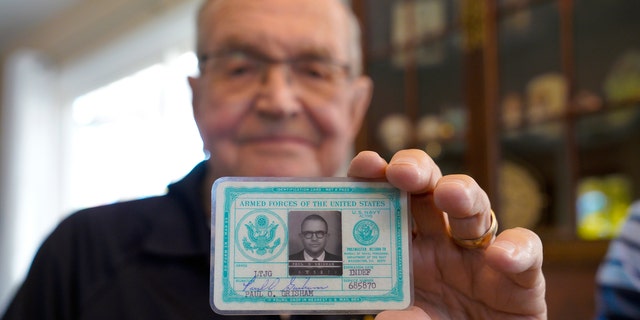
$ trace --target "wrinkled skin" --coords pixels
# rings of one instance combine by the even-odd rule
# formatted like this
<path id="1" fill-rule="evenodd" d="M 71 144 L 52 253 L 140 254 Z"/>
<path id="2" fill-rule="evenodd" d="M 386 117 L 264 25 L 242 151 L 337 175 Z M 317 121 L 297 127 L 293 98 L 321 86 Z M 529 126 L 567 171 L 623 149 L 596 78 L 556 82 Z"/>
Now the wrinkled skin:
<path id="1" fill-rule="evenodd" d="M 439 169 L 424 152 L 417 150 L 405 150 L 397 153 L 388 164 L 374 152 L 362 152 L 353 159 L 349 172 L 350 176 L 366 178 L 385 178 L 398 187 L 413 193 L 411 201 L 412 212 L 417 228 L 413 244 L 413 259 L 415 294 L 415 307 L 405 311 L 386 311 L 377 316 L 377 320 L 392 319 L 546 319 L 545 282 L 541 269 L 542 263 L 542 246 L 539 237 L 529 230 L 519 228 L 503 231 L 487 249 L 463 249 L 452 242 L 446 230 L 447 217 L 453 234 L 462 238 L 472 238 L 480 236 L 488 229 L 490 222 L 490 204 L 487 196 L 471 177 L 463 175 L 442 176 Z"/>
<path id="2" fill-rule="evenodd" d="M 442 176 L 439 168 L 427 154 L 419 150 L 404 150 L 397 153 L 388 163 L 374 152 L 361 152 L 349 163 L 348 176 L 364 178 L 384 178 L 397 187 L 411 193 L 411 210 L 416 225 L 413 243 L 413 258 L 415 306 L 405 311 L 384 311 L 376 319 L 546 319 L 545 282 L 542 272 L 542 247 L 540 239 L 531 231 L 519 228 L 502 231 L 488 248 L 464 249 L 453 243 L 447 229 L 448 224 L 454 236 L 464 239 L 478 238 L 488 230 L 491 222 L 490 203 L 486 194 L 471 177 L 463 175 Z M 334 176 L 348 161 L 350 150 L 368 107 L 372 86 L 369 77 L 357 75 L 346 80 L 335 90 L 324 96 L 305 94 L 291 78 L 285 65 L 280 64 L 270 67 L 259 85 L 225 91 L 222 86 L 214 86 L 211 75 L 207 72 L 188 79 L 193 92 L 194 116 L 206 149 L 211 155 L 209 162 L 210 182 L 221 176 Z M 242 46 L 279 61 L 310 54 L 320 54 L 339 62 L 349 62 L 351 58 L 349 25 L 345 7 L 336 0 L 214 0 L 202 11 L 198 25 L 198 53 L 202 54 Z"/>

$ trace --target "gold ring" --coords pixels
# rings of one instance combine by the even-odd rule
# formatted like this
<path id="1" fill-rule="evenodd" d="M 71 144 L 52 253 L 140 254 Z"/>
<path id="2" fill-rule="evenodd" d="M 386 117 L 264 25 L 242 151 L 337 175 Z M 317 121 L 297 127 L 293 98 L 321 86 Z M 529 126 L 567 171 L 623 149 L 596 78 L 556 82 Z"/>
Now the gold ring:
<path id="1" fill-rule="evenodd" d="M 458 245 L 464 248 L 471 249 L 485 248 L 489 246 L 492 241 L 494 240 L 497 233 L 498 227 L 498 223 L 494 212 L 491 209 L 491 224 L 488 230 L 484 234 L 477 238 L 471 239 L 461 239 L 454 236 L 449 226 L 449 234 L 453 241 Z"/>

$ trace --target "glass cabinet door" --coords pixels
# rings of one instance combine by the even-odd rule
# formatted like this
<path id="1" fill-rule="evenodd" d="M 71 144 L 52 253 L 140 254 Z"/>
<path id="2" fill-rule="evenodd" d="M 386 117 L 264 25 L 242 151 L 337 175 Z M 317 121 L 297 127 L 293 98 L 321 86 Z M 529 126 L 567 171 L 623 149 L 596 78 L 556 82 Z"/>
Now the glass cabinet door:
<path id="1" fill-rule="evenodd" d="M 579 238 L 589 240 L 605 239 L 615 236 L 624 221 L 631 201 L 640 199 L 640 124 L 640 21 L 638 17 L 640 2 L 636 0 L 616 0 L 612 1 L 582 0 L 575 3 L 574 14 L 574 38 L 575 76 L 574 93 L 571 100 L 576 123 L 575 134 L 578 163 L 576 187 L 576 230 Z"/>
<path id="2" fill-rule="evenodd" d="M 431 155 L 447 173 L 464 171 L 463 160 L 466 109 L 463 104 L 461 57 L 457 5 L 455 1 L 439 0 L 426 0 L 398 1 L 365 1 L 360 8 L 359 14 L 364 26 L 365 71 L 374 81 L 374 93 L 369 113 L 366 120 L 366 148 L 379 151 L 388 161 L 395 151 L 406 148 L 421 148 Z"/>
<path id="3" fill-rule="evenodd" d="M 499 120 L 501 128 L 501 162 L 498 168 L 500 177 L 499 190 L 501 205 L 501 221 L 506 228 L 520 226 L 531 228 L 544 228 L 569 227 L 566 217 L 555 213 L 570 210 L 570 192 L 566 182 L 572 179 L 570 165 L 567 161 L 568 151 L 566 145 L 567 125 L 564 121 L 568 108 L 569 85 L 563 72 L 561 56 L 561 17 L 557 1 L 540 1 L 533 3 L 510 1 L 501 1 L 498 24 L 499 86 Z"/>
<path id="4" fill-rule="evenodd" d="M 471 173 L 474 177 L 487 175 L 481 184 L 489 192 L 503 228 L 521 226 L 534 229 L 545 239 L 586 240 L 608 238 L 614 235 L 630 202 L 640 198 L 640 104 L 640 20 L 636 17 L 640 9 L 638 0 L 498 0 L 482 2 L 467 0 L 397 0 L 381 1 L 351 0 L 352 4 L 363 25 L 365 71 L 374 80 L 374 92 L 370 111 L 358 141 L 358 148 L 379 151 L 387 160 L 401 148 L 421 148 L 432 156 L 445 173 Z M 495 45 L 481 35 L 482 54 L 469 53 L 466 42 L 476 32 L 495 35 Z M 497 146 L 497 158 L 483 157 L 481 165 L 474 167 L 479 151 L 476 141 Z M 491 116 L 478 118 L 477 106 L 493 114 L 495 123 L 485 123 Z M 468 25 L 478 18 L 478 31 Z M 485 184 L 493 176 L 497 177 L 495 184 Z M 484 99 L 495 92 L 496 100 Z M 473 106 L 477 99 L 485 101 Z M 495 52 L 496 62 L 490 62 Z"/>

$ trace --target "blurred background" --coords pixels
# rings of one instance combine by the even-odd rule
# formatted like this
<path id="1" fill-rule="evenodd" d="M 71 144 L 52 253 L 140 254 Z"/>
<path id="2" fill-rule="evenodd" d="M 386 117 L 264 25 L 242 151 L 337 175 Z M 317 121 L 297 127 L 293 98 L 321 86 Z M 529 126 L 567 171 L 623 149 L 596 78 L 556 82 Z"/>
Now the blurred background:
<path id="1" fill-rule="evenodd" d="M 611 238 L 617 234 L 631 202 L 640 198 L 640 19 L 640 2 L 636 0 L 471 0 L 357 1 L 351 2 L 365 25 L 366 70 L 373 78 L 375 86 L 372 108 L 359 141 L 359 147 L 380 150 L 387 158 L 397 149 L 411 147 L 425 149 L 447 173 L 469 173 L 488 191 L 502 229 L 518 226 L 531 228 L 541 236 L 544 244 L 544 270 L 547 281 L 547 298 L 550 319 L 591 319 L 594 311 L 594 276 Z"/>
<path id="2" fill-rule="evenodd" d="M 350 0 L 363 25 L 365 69 L 375 82 L 373 104 L 355 148 L 377 150 L 388 159 L 398 148 L 424 148 L 447 173 L 471 173 L 488 192 L 503 228 L 521 226 L 535 230 L 544 241 L 549 319 L 589 319 L 594 311 L 594 275 L 611 238 L 615 237 L 631 202 L 640 198 L 640 23 L 640 2 L 636 0 Z M 162 193 L 167 184 L 178 179 L 205 157 L 192 116 L 186 77 L 197 72 L 194 45 L 194 16 L 199 0 L 0 0 L 0 297 L 0 311 L 23 278 L 38 245 L 62 218 L 80 208 Z"/>
<path id="3" fill-rule="evenodd" d="M 194 18 L 198 0 L 0 0 L 0 102 L 0 311 L 4 309 L 16 287 L 22 280 L 40 243 L 65 216 L 81 208 L 163 193 L 167 184 L 180 178 L 205 157 L 200 139 L 192 117 L 191 98 L 186 76 L 196 74 L 197 64 L 194 52 Z"/>

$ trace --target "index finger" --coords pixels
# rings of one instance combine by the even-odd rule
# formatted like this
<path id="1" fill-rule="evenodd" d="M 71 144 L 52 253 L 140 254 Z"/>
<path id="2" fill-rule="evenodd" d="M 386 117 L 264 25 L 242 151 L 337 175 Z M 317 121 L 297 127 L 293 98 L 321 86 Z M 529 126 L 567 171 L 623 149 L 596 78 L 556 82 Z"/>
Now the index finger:
<path id="1" fill-rule="evenodd" d="M 442 175 L 440 169 L 428 155 L 424 151 L 415 149 L 398 151 L 388 163 L 376 153 L 372 151 L 363 151 L 356 155 L 351 162 L 347 175 L 351 177 L 366 178 L 385 178 L 393 185 L 401 189 L 409 192 L 415 194 L 431 192 Z"/>
<path id="2" fill-rule="evenodd" d="M 427 155 L 424 151 L 416 149 L 400 150 L 392 157 L 386 170 L 386 178 L 390 183 L 399 188 L 414 194 L 429 193 L 434 189 L 439 179 L 442 178 L 442 173 L 431 157 Z"/>
<path id="3" fill-rule="evenodd" d="M 378 153 L 371 151 L 362 151 L 353 158 L 350 164 L 348 171 L 347 176 L 351 177 L 375 179 L 385 177 L 386 168 L 388 164 Z"/>
<path id="4" fill-rule="evenodd" d="M 442 177 L 440 169 L 430 157 L 423 151 L 414 149 L 398 151 L 388 163 L 375 152 L 367 151 L 361 152 L 352 160 L 348 175 L 353 177 L 368 178 L 384 178 L 396 187 L 412 194 L 411 199 L 411 209 L 415 223 L 416 231 L 422 234 L 446 234 L 440 208 L 436 208 L 433 202 L 433 192 L 438 180 Z"/>

